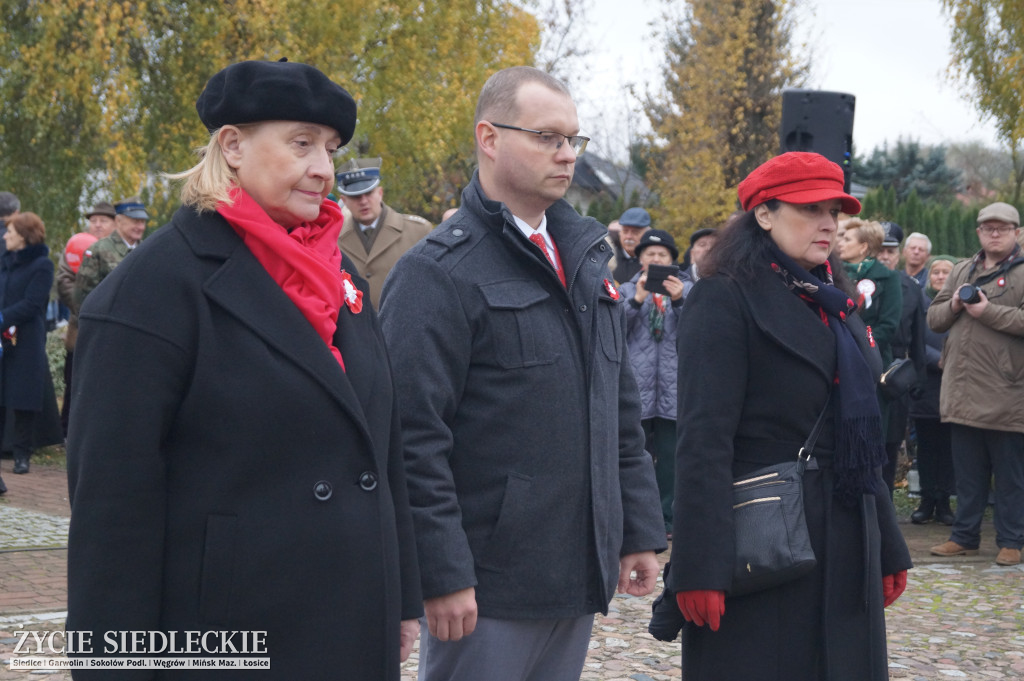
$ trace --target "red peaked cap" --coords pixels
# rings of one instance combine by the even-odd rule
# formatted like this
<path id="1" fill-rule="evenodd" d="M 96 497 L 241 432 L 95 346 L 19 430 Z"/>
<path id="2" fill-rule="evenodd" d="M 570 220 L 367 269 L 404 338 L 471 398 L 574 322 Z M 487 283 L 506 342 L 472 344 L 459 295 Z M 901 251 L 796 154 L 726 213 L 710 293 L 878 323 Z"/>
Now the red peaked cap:
<path id="1" fill-rule="evenodd" d="M 805 204 L 834 199 L 841 199 L 843 213 L 856 216 L 861 210 L 861 204 L 856 198 L 844 192 L 844 174 L 839 165 L 816 153 L 808 152 L 788 152 L 773 158 L 756 168 L 738 185 L 738 196 L 744 212 L 773 199 L 795 204 Z"/>

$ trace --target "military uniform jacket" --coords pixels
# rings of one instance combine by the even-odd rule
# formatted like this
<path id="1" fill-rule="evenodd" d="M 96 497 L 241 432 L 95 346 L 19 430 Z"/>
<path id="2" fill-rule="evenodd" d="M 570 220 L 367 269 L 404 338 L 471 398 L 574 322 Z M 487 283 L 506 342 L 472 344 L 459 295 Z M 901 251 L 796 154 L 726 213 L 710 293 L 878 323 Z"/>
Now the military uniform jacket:
<path id="1" fill-rule="evenodd" d="M 83 301 L 99 284 L 132 250 L 119 234 L 115 231 L 108 236 L 98 240 L 85 251 L 81 265 L 75 279 L 73 294 L 74 309 L 80 309 Z"/>
<path id="2" fill-rule="evenodd" d="M 355 264 L 359 272 L 369 283 L 371 300 L 375 309 L 379 307 L 381 293 L 385 279 L 400 257 L 415 244 L 425 237 L 432 229 L 432 224 L 419 216 L 397 213 L 384 204 L 376 229 L 379 231 L 368 254 L 359 233 L 361 227 L 355 219 L 346 220 L 339 238 L 339 247 Z"/>
<path id="3" fill-rule="evenodd" d="M 221 216 L 182 208 L 92 293 L 81 310 L 68 448 L 68 473 L 72 507 L 68 568 L 68 627 L 75 630 L 266 631 L 271 668 L 256 675 L 268 679 L 399 679 L 399 620 L 418 617 L 422 610 L 390 372 L 374 310 L 366 304 L 358 315 L 343 306 L 333 341 L 346 361 L 344 373 L 321 338 Z M 175 671 L 173 678 L 220 679 L 216 671 Z"/>
<path id="4" fill-rule="evenodd" d="M 605 610 L 617 584 L 620 556 L 667 546 L 651 457 L 645 453 L 637 389 L 626 350 L 625 317 L 605 266 L 611 254 L 603 228 L 591 218 L 581 218 L 564 199 L 547 209 L 548 229 L 560 253 L 568 286 L 564 288 L 543 253 L 525 238 L 505 205 L 487 199 L 476 176 L 463 193 L 461 210 L 408 252 L 389 276 L 382 302 L 382 324 L 393 363 L 401 411 L 405 457 L 425 598 L 436 597 L 474 586 L 480 615 L 498 618 L 567 618 Z"/>

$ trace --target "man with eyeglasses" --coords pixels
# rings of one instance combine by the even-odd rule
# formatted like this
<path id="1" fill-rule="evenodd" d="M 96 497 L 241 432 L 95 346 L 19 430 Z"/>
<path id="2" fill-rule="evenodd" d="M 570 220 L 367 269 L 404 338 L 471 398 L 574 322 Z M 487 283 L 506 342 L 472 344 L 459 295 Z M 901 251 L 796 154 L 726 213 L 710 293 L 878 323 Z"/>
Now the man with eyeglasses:
<path id="1" fill-rule="evenodd" d="M 426 619 L 420 650 L 420 681 L 576 680 L 581 675 L 596 611 L 605 612 L 616 589 L 640 596 L 652 592 L 660 568 L 654 554 L 667 546 L 652 462 L 644 450 L 637 389 L 626 351 L 624 310 L 606 265 L 612 253 L 603 225 L 579 215 L 563 198 L 588 138 L 580 135 L 576 108 L 565 84 L 534 68 L 515 67 L 493 74 L 480 93 L 474 122 L 479 169 L 463 192 L 460 211 L 402 257 L 384 286 L 381 316 L 399 398 L 408 487 L 416 531 Z"/>
<path id="2" fill-rule="evenodd" d="M 996 543 L 999 547 L 997 565 L 1019 565 L 1024 538 L 1024 329 L 1024 260 L 1017 240 L 1020 230 L 1018 209 L 1006 203 L 995 203 L 980 209 L 977 231 L 982 249 L 972 258 L 957 264 L 928 309 L 928 323 L 935 332 L 949 332 L 943 349 L 940 412 L 942 421 L 951 423 L 952 450 L 956 475 L 957 508 L 950 540 L 931 549 L 931 554 L 946 557 L 978 554 L 980 527 L 989 494 L 990 480 L 994 478 Z"/>

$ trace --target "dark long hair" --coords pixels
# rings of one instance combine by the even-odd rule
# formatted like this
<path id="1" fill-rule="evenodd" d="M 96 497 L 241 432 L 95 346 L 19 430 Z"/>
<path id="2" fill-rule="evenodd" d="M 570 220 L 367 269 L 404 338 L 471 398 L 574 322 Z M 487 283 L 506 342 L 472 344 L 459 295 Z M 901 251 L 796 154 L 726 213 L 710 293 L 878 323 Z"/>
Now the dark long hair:
<path id="1" fill-rule="evenodd" d="M 770 233 L 759 226 L 753 208 L 722 229 L 715 244 L 705 257 L 700 273 L 701 278 L 717 275 L 723 275 L 742 282 L 749 282 L 755 279 L 770 260 L 772 242 Z M 835 286 L 849 294 L 854 292 L 853 286 L 835 250 L 829 256 Z M 764 203 L 772 213 L 776 212 L 780 207 L 782 202 L 777 199 L 770 199 Z M 825 279 L 823 271 L 819 278 Z M 818 276 L 818 271 L 811 271 Z"/>

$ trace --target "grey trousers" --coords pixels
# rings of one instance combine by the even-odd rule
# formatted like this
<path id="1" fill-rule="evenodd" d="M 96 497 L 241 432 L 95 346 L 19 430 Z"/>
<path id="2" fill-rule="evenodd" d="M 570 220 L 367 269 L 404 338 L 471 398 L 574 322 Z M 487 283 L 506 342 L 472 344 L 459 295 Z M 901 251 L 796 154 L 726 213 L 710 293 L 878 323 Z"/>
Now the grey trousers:
<path id="1" fill-rule="evenodd" d="M 994 475 L 995 497 L 994 521 L 997 545 L 1001 548 L 1024 548 L 1024 434 L 975 428 L 953 423 L 951 429 L 952 451 L 955 470 L 957 498 L 957 512 L 950 539 L 968 549 L 979 548 L 981 522 L 989 498 L 990 480 Z"/>
<path id="2" fill-rule="evenodd" d="M 538 620 L 508 620 L 479 617 L 474 633 L 457 641 L 443 642 L 429 634 L 425 619 L 421 620 L 422 635 L 420 644 L 419 681 L 578 681 L 582 672 L 592 631 L 594 614 L 577 618 Z"/>

